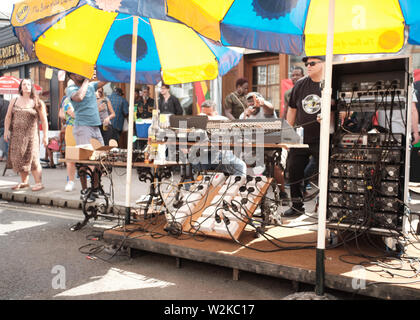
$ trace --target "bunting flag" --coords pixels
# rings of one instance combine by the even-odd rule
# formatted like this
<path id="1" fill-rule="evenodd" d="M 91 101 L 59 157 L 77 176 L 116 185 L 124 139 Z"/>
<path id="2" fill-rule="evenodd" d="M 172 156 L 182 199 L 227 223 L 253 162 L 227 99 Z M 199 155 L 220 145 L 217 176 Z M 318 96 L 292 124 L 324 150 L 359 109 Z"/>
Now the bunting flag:
<path id="1" fill-rule="evenodd" d="M 210 92 L 207 85 L 206 81 L 203 81 L 199 82 L 194 82 L 195 94 L 196 94 L 197 102 L 196 106 L 197 114 L 201 113 L 201 104 L 206 100 L 210 99 Z"/>
<path id="2" fill-rule="evenodd" d="M 292 80 L 287 78 L 288 79 L 285 79 L 281 80 L 281 102 L 280 111 L 280 115 L 283 114 L 284 107 L 285 103 L 284 96 L 286 91 L 293 87 L 293 83 Z"/>

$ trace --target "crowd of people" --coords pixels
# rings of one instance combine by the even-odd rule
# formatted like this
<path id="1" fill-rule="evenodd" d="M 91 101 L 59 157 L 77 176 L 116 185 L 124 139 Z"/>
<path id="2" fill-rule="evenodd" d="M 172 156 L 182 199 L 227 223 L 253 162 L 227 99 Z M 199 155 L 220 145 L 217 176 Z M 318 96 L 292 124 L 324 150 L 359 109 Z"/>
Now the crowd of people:
<path id="1" fill-rule="evenodd" d="M 52 152 L 65 152 L 63 146 L 90 144 L 90 139 L 94 138 L 104 145 L 108 145 L 111 138 L 115 139 L 122 148 L 127 142 L 124 136 L 127 129 L 128 103 L 121 88 L 115 87 L 111 95 L 107 97 L 104 92 L 105 82 L 92 81 L 73 73 L 67 73 L 68 80 L 65 95 L 60 103 L 59 116 L 62 120 L 62 128 L 59 138 L 48 139 L 48 125 L 45 103 L 35 95 L 33 83 L 28 79 L 23 79 L 19 87 L 19 96 L 8 102 L 0 98 L 0 138 L 1 148 L 0 160 L 7 160 L 8 165 L 21 176 L 21 182 L 11 188 L 15 190 L 29 188 L 29 173 L 32 173 L 35 183 L 32 187 L 33 191 L 43 190 L 42 169 L 40 164 L 39 147 L 42 141 L 46 150 L 46 157 L 50 163 L 49 167 L 54 168 Z M 284 118 L 293 128 L 303 127 L 303 142 L 308 148 L 293 148 L 288 152 L 283 150 L 274 166 L 273 176 L 280 189 L 280 199 L 291 199 L 291 208 L 284 212 L 284 216 L 295 216 L 305 213 L 304 201 L 305 193 L 310 180 L 317 175 L 319 153 L 321 98 L 321 84 L 324 74 L 324 56 L 303 57 L 307 73 L 299 66 L 294 67 L 291 72 L 292 87 L 284 93 L 284 105 L 279 111 L 258 92 L 249 92 L 249 84 L 246 78 L 238 78 L 235 84 L 235 90 L 226 96 L 223 107 L 224 115 L 219 114 L 216 110 L 216 103 L 211 100 L 204 101 L 201 106 L 201 115 L 205 115 L 211 120 L 260 119 Z M 244 160 L 230 152 L 222 151 L 204 163 L 198 165 L 199 169 L 221 168 L 233 174 L 246 175 L 249 168 Z M 150 96 L 149 86 L 145 85 L 135 91 L 135 120 L 151 118 L 156 103 L 154 98 Z M 178 98 L 171 94 L 170 85 L 162 84 L 157 102 L 157 106 L 161 114 L 183 115 L 184 111 Z M 67 180 L 64 191 L 73 191 L 75 187 L 76 168 L 74 162 L 66 162 Z M 418 131 L 418 109 L 413 105 L 412 111 L 413 143 L 417 143 L 420 139 Z M 80 179 L 82 196 L 88 192 L 86 174 L 80 173 Z M 94 188 L 98 183 L 98 177 L 91 177 Z M 351 116 L 339 114 L 343 122 Z M 39 131 L 39 121 L 43 131 L 41 142 Z M 332 100 L 331 113 L 335 112 L 335 104 Z M 286 185 L 290 186 L 290 197 L 286 191 Z M 415 93 L 412 102 L 417 102 Z M 285 171 L 288 175 L 286 184 Z"/>

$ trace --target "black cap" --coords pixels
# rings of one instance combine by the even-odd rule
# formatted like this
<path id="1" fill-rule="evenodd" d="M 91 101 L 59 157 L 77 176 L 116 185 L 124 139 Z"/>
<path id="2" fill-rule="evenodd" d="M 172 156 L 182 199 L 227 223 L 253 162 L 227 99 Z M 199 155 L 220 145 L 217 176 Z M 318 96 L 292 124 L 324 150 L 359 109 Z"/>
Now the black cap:
<path id="1" fill-rule="evenodd" d="M 302 60 L 305 64 L 309 58 L 316 59 L 318 59 L 322 61 L 325 61 L 325 56 L 304 56 L 306 57 L 302 58 Z"/>

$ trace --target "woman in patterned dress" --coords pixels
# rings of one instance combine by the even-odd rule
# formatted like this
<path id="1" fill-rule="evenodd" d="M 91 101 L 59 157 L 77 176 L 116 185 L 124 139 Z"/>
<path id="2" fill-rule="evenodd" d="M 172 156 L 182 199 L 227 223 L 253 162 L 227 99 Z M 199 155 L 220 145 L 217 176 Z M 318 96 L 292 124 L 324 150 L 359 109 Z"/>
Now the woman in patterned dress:
<path id="1" fill-rule="evenodd" d="M 32 191 L 38 191 L 43 189 L 42 180 L 42 169 L 39 154 L 40 150 L 39 119 L 41 121 L 43 132 L 43 143 L 46 148 L 48 144 L 48 126 L 45 103 L 35 95 L 33 83 L 30 79 L 23 79 L 19 86 L 19 96 L 11 100 L 8 109 L 5 120 L 5 125 L 4 137 L 5 141 L 9 142 L 9 150 L 8 163 L 16 173 L 19 173 L 22 182 L 11 188 L 14 190 L 21 190 L 29 187 L 29 172 L 31 172 L 36 184 L 32 187 Z"/>

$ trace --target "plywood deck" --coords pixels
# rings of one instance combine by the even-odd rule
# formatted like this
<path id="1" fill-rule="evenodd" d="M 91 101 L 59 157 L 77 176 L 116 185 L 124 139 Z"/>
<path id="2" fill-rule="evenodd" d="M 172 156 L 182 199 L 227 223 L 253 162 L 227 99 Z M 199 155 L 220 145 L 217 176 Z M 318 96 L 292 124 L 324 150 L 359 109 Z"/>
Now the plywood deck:
<path id="1" fill-rule="evenodd" d="M 105 241 L 119 243 L 123 240 L 125 245 L 131 248 L 197 261 L 204 262 L 240 270 L 311 284 L 315 284 L 315 260 L 316 232 L 299 228 L 272 227 L 267 231 L 271 238 L 257 237 L 248 225 L 237 241 L 207 237 L 203 234 L 185 234 L 169 235 L 163 229 L 166 222 L 164 216 L 157 216 L 152 220 L 128 225 L 123 229 L 107 230 L 104 235 Z M 397 275 L 392 278 L 385 272 L 381 272 L 382 268 L 371 264 L 362 265 L 377 272 L 353 270 L 354 266 L 368 260 L 350 254 L 350 250 L 354 253 L 361 253 L 365 256 L 378 256 L 382 254 L 371 246 L 367 246 L 360 242 L 332 249 L 327 249 L 325 253 L 326 258 L 325 265 L 326 270 L 325 281 L 325 287 L 383 299 L 420 299 L 420 276 L 409 278 L 415 274 L 409 266 L 403 266 L 407 271 L 394 270 Z M 412 256 L 420 257 L 420 251 L 410 246 L 407 252 Z M 304 246 L 310 246 L 306 249 L 290 250 L 296 247 L 300 248 Z M 366 279 L 366 285 L 359 281 L 361 277 Z M 269 242 L 274 241 L 281 249 Z M 417 283 L 406 284 L 417 280 Z M 348 263 L 341 261 L 345 259 Z"/>

